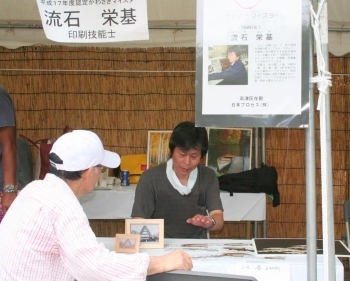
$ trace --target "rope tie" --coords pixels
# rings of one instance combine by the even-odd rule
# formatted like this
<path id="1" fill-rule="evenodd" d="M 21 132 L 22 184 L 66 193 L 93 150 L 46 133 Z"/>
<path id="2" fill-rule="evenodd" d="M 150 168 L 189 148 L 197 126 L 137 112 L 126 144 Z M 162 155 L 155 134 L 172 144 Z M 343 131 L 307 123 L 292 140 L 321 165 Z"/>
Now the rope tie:
<path id="1" fill-rule="evenodd" d="M 332 83 L 331 78 L 332 80 L 331 73 L 329 72 L 324 70 L 322 76 L 318 76 L 318 75 L 311 78 L 310 79 L 310 83 L 317 83 L 317 87 L 319 91 L 319 97 L 318 101 L 317 110 L 319 110 L 320 111 L 322 100 L 324 100 L 326 96 L 328 87 L 332 87 Z"/>
<path id="2" fill-rule="evenodd" d="M 183 30 L 179 28 L 178 27 L 178 23 L 177 22 L 175 23 L 176 27 L 172 33 L 174 34 L 174 42 L 176 42 L 176 36 L 178 32 L 183 32 Z"/>

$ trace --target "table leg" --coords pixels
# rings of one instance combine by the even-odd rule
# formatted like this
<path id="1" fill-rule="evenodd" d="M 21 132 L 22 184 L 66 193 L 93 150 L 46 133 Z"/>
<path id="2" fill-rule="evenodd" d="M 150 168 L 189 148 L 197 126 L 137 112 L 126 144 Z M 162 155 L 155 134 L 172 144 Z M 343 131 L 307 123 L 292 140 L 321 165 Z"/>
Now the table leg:
<path id="1" fill-rule="evenodd" d="M 258 226 L 259 228 L 258 223 L 258 221 L 254 221 L 254 227 L 253 234 L 253 238 L 258 238 L 259 237 L 258 230 Z"/>
<path id="2" fill-rule="evenodd" d="M 263 222 L 263 237 L 266 238 L 267 238 L 267 222 L 265 219 Z"/>

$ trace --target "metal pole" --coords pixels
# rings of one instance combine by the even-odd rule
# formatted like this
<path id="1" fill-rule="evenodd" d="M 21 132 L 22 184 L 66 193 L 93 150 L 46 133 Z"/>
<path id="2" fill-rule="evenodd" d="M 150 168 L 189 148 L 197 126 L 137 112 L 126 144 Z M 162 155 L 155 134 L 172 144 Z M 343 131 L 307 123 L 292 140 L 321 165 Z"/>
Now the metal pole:
<path id="1" fill-rule="evenodd" d="M 307 280 L 312 281 L 317 281 L 317 246 L 316 242 L 317 232 L 316 224 L 317 220 L 316 215 L 316 167 L 315 163 L 316 159 L 315 154 L 315 116 L 314 93 L 314 84 L 310 82 L 309 87 L 309 127 L 305 131 L 305 166 L 306 188 L 306 219 L 307 251 Z M 310 39 L 309 77 L 312 77 L 314 72 L 313 67 L 313 58 L 314 54 L 313 49 L 313 38 L 310 27 Z"/>
<path id="2" fill-rule="evenodd" d="M 259 129 L 257 126 L 255 129 L 254 127 L 254 132 L 255 150 L 255 154 L 254 152 L 255 159 L 254 164 L 255 162 L 255 168 L 258 168 L 259 166 Z M 258 223 L 256 220 L 254 223 L 254 238 L 258 238 Z"/>

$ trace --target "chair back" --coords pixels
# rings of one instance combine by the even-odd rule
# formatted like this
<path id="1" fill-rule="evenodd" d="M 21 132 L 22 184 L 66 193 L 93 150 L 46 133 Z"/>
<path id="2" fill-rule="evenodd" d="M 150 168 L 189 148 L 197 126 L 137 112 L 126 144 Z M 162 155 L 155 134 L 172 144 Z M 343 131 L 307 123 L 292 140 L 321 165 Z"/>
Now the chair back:
<path id="1" fill-rule="evenodd" d="M 248 276 L 236 275 L 216 273 L 212 273 L 195 271 L 176 270 L 174 271 L 152 275 L 147 277 L 146 281 L 257 281 L 257 279 L 253 277 Z"/>

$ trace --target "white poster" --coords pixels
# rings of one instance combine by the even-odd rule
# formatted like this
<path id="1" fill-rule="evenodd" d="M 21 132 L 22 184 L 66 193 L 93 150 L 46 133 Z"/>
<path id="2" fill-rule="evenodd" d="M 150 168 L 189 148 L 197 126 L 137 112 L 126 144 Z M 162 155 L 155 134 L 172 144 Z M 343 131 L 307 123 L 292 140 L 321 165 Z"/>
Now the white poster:
<path id="1" fill-rule="evenodd" d="M 60 1 L 38 0 L 37 1 L 44 31 L 47 38 L 55 42 L 78 43 L 100 43 L 141 40 L 149 40 L 147 10 L 147 0 L 74 0 Z"/>
<path id="2" fill-rule="evenodd" d="M 202 115 L 280 115 L 288 115 L 301 114 L 302 90 L 302 0 L 289 1 L 271 0 L 207 0 L 202 2 L 203 8 L 203 46 Z"/>

